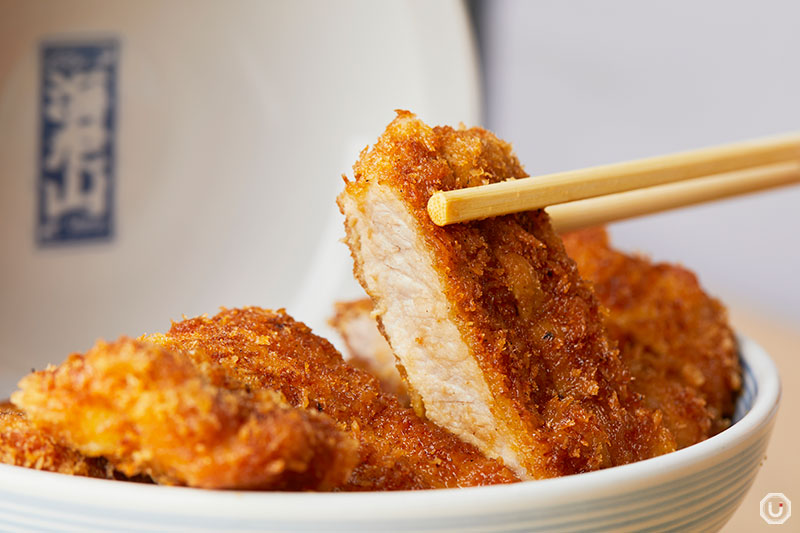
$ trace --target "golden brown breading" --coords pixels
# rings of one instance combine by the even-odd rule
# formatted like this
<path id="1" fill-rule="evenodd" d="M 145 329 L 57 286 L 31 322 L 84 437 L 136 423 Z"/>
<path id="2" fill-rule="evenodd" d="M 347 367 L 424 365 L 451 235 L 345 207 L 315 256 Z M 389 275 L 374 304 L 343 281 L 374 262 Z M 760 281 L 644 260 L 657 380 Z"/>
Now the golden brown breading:
<path id="1" fill-rule="evenodd" d="M 633 378 L 629 386 L 642 396 L 647 406 L 661 410 L 664 415 L 663 423 L 673 435 L 679 449 L 703 440 L 728 427 L 741 379 L 733 333 L 728 324 L 723 306 L 716 300 L 706 295 L 693 274 L 678 266 L 652 263 L 645 258 L 633 256 L 613 249 L 604 230 L 595 228 L 563 235 L 566 251 L 576 262 L 581 275 L 593 283 L 600 302 L 608 308 L 606 323 L 610 338 L 619 343 L 620 358 Z M 391 350 L 371 316 L 372 306 L 368 299 L 338 304 L 336 309 L 346 309 L 343 324 L 372 321 L 371 328 L 361 327 L 347 331 L 350 336 L 358 335 L 357 345 L 374 347 L 377 352 Z M 370 352 L 362 349 L 357 353 L 367 368 L 379 364 L 382 359 L 369 362 Z M 401 376 L 396 372 L 387 382 L 398 382 Z"/>
<path id="2" fill-rule="evenodd" d="M 631 387 L 644 396 L 648 405 L 660 408 L 664 414 L 664 423 L 675 436 L 678 448 L 690 445 L 727 428 L 741 380 L 735 341 L 722 304 L 704 293 L 694 274 L 679 266 L 652 263 L 646 259 L 625 254 L 612 249 L 605 230 L 598 228 L 571 233 L 563 236 L 567 252 L 576 260 L 580 273 L 593 284 L 600 301 L 609 309 L 607 325 L 610 336 L 618 342 L 623 358 L 634 377 Z"/>
<path id="3" fill-rule="evenodd" d="M 328 489 L 346 481 L 357 458 L 357 443 L 342 432 L 326 417 L 287 406 L 276 392 L 261 389 L 252 393 L 214 387 L 185 354 L 148 343 L 122 338 L 111 344 L 100 342 L 85 355 L 73 354 L 61 365 L 28 375 L 19 384 L 20 390 L 12 394 L 12 402 L 21 407 L 38 426 L 58 436 L 59 440 L 89 456 L 102 456 L 126 475 L 146 473 L 161 484 L 178 484 L 206 488 L 281 489 L 291 490 Z"/>
<path id="4" fill-rule="evenodd" d="M 370 299 L 364 298 L 359 300 L 347 302 L 336 302 L 334 306 L 334 315 L 329 322 L 341 336 L 349 352 L 347 362 L 356 367 L 364 370 L 377 377 L 384 391 L 397 397 L 402 406 L 410 406 L 410 401 L 407 388 L 397 368 L 395 357 L 389 345 L 383 337 L 376 329 L 376 324 L 374 319 L 371 315 L 373 307 Z"/>
<path id="5" fill-rule="evenodd" d="M 500 457 L 524 478 L 554 477 L 630 462 L 674 450 L 675 442 L 660 422 L 661 412 L 645 407 L 628 388 L 629 376 L 604 331 L 600 306 L 589 285 L 582 280 L 543 210 L 442 227 L 432 224 L 425 207 L 433 192 L 527 177 L 508 144 L 483 129 L 430 128 L 410 113 L 401 111 L 372 149 L 364 151 L 354 167 L 354 181 L 348 182 L 338 202 L 346 218 L 347 241 L 355 260 L 355 274 L 373 300 L 380 326 L 406 372 L 414 406 L 430 419 L 475 444 L 491 457 Z"/>
<path id="6" fill-rule="evenodd" d="M 88 458 L 76 451 L 59 443 L 49 435 L 32 425 L 23 412 L 9 403 L 3 402 L 0 405 L 0 463 L 8 464 L 41 470 L 74 475 L 109 479 L 114 478 L 113 471 L 103 458 Z"/>
<path id="7" fill-rule="evenodd" d="M 518 479 L 499 462 L 486 458 L 476 449 L 445 430 L 415 416 L 411 410 L 402 407 L 394 397 L 383 392 L 376 378 L 345 363 L 339 353 L 325 340 L 313 334 L 307 326 L 294 320 L 282 311 L 275 312 L 253 307 L 223 310 L 213 318 L 199 317 L 175 323 L 166 335 L 151 335 L 148 339 L 168 347 L 185 350 L 201 366 L 205 365 L 213 382 L 227 387 L 257 390 L 265 387 L 281 391 L 292 405 L 324 413 L 340 423 L 360 440 L 360 461 L 343 490 L 381 490 L 453 487 L 512 482 Z"/>

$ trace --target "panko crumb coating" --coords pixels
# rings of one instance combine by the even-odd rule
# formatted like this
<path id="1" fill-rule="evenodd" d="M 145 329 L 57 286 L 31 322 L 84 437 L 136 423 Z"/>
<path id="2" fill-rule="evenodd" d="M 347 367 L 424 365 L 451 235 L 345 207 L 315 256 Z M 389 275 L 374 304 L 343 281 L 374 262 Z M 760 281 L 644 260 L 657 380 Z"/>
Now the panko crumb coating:
<path id="1" fill-rule="evenodd" d="M 158 483 L 206 488 L 248 489 L 323 490 L 339 485 L 348 478 L 357 458 L 357 444 L 325 416 L 288 406 L 276 392 L 265 390 L 252 391 L 230 390 L 213 385 L 183 352 L 124 337 L 112 343 L 99 342 L 84 355 L 72 354 L 62 364 L 25 376 L 11 399 L 14 404 L 24 409 L 36 426 L 55 436 L 61 442 L 89 457 L 101 456 L 127 476 L 146 474 Z"/>
<path id="2" fill-rule="evenodd" d="M 500 458 L 523 479 L 554 477 L 628 463 L 675 450 L 675 440 L 662 422 L 663 413 L 646 405 L 629 386 L 631 378 L 605 330 L 601 307 L 589 284 L 583 281 L 543 210 L 439 227 L 430 220 L 426 207 L 432 193 L 528 177 L 508 144 L 482 128 L 429 127 L 408 111 L 400 111 L 372 148 L 364 149 L 338 202 L 346 218 L 346 239 L 355 261 L 355 274 L 372 299 L 380 328 L 400 361 L 416 411 L 479 447 L 487 456 Z"/>

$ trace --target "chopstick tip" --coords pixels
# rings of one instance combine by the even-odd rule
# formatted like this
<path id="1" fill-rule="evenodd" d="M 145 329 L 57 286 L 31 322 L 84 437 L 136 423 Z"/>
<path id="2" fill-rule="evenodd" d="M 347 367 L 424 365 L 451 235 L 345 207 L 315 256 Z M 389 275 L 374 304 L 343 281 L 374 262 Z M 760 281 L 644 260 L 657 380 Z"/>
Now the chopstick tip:
<path id="1" fill-rule="evenodd" d="M 439 192 L 434 193 L 429 199 L 427 205 L 427 211 L 432 221 L 439 226 L 443 226 L 448 223 L 447 216 L 447 200 L 440 190 Z"/>

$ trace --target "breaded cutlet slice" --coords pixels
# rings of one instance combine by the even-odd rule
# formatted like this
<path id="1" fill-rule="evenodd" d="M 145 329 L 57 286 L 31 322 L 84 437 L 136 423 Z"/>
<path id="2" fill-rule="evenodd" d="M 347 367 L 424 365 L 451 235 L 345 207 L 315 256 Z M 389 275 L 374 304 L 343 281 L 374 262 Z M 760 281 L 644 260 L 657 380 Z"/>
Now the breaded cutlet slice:
<path id="1" fill-rule="evenodd" d="M 113 471 L 104 459 L 87 457 L 73 449 L 61 444 L 48 434 L 33 426 L 22 411 L 9 403 L 3 402 L 0 406 L 0 463 L 65 474 L 108 479 L 114 478 Z"/>
<path id="2" fill-rule="evenodd" d="M 664 423 L 674 435 L 679 449 L 718 433 L 729 425 L 738 391 L 741 387 L 741 371 L 734 334 L 728 323 L 725 309 L 720 302 L 705 293 L 694 274 L 682 267 L 663 263 L 654 263 L 645 258 L 623 253 L 612 248 L 604 228 L 595 228 L 563 235 L 566 251 L 575 259 L 584 278 L 591 282 L 600 300 L 609 310 L 607 325 L 610 337 L 618 343 L 625 362 L 635 379 L 631 384 L 633 390 L 643 395 L 646 405 L 657 406 L 664 414 Z"/>
<path id="3" fill-rule="evenodd" d="M 481 449 L 487 456 L 500 458 L 523 479 L 544 478 L 587 471 L 646 458 L 675 449 L 674 440 L 661 423 L 661 412 L 642 406 L 628 388 L 629 377 L 605 331 L 600 307 L 589 285 L 582 280 L 543 210 L 442 227 L 432 224 L 425 207 L 433 192 L 527 177 L 508 144 L 483 129 L 430 128 L 409 112 L 401 111 L 372 148 L 363 152 L 354 167 L 354 181 L 348 181 L 337 202 L 346 218 L 346 240 L 354 259 L 356 276 L 373 301 L 378 322 L 405 373 L 416 411 Z"/>
<path id="4" fill-rule="evenodd" d="M 336 302 L 334 308 L 335 313 L 328 323 L 338 332 L 344 341 L 349 353 L 348 363 L 364 370 L 377 377 L 384 391 L 397 397 L 401 404 L 405 406 L 409 405 L 409 398 L 406 386 L 397 368 L 395 356 L 384 338 L 376 329 L 376 323 L 371 314 L 373 307 L 370 298 L 364 298 L 359 300 L 344 302 Z"/>
<path id="5" fill-rule="evenodd" d="M 741 372 L 734 336 L 721 303 L 704 292 L 695 275 L 682 267 L 665 263 L 654 263 L 643 257 L 624 253 L 612 247 L 604 228 L 593 228 L 562 235 L 566 251 L 576 262 L 580 274 L 593 285 L 598 299 L 608 310 L 606 325 L 609 337 L 618 344 L 621 360 L 632 376 L 629 388 L 642 395 L 644 404 L 663 413 L 663 424 L 673 435 L 678 449 L 704 440 L 729 426 L 737 394 L 741 387 Z M 385 355 L 370 359 L 372 353 L 384 354 L 392 351 L 372 317 L 372 303 L 368 300 L 338 303 L 336 309 L 343 309 L 335 325 L 348 338 L 348 345 L 368 369 L 378 367 L 383 369 L 379 377 L 389 383 L 398 383 L 402 378 L 394 367 L 383 363 Z"/>
<path id="6" fill-rule="evenodd" d="M 149 343 L 122 338 L 112 343 L 100 342 L 84 355 L 73 354 L 59 366 L 30 374 L 19 382 L 20 390 L 11 395 L 12 402 L 23 409 L 36 426 L 52 434 L 62 443 L 88 456 L 103 456 L 116 468 L 128 476 L 147 473 L 158 483 L 206 488 L 245 489 L 322 490 L 329 489 L 346 481 L 357 459 L 357 444 L 325 416 L 290 407 L 273 391 L 261 390 L 251 393 L 227 390 L 213 385 L 185 354 Z"/>
<path id="7" fill-rule="evenodd" d="M 149 335 L 147 339 L 171 349 L 179 349 L 190 355 L 215 384 L 235 389 L 258 390 L 264 388 L 279 390 L 291 405 L 328 415 L 359 441 L 359 461 L 347 483 L 339 488 L 343 490 L 400 490 L 472 486 L 513 482 L 519 479 L 498 461 L 486 458 L 478 449 L 429 421 L 417 417 L 412 410 L 402 407 L 394 396 L 384 392 L 375 377 L 346 363 L 332 345 L 324 339 L 313 334 L 307 326 L 294 320 L 283 311 L 271 311 L 255 307 L 224 309 L 214 317 L 201 316 L 175 323 L 166 334 Z"/>

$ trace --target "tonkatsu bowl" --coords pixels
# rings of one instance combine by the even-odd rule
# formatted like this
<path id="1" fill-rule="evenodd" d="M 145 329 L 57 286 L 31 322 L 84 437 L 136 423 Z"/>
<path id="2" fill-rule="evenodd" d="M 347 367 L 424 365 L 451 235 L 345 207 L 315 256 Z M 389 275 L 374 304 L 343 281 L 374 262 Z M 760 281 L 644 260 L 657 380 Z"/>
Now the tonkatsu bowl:
<path id="1" fill-rule="evenodd" d="M 0 522 L 16 531 L 502 531 L 717 531 L 731 517 L 753 480 L 763 459 L 780 398 L 780 384 L 777 370 L 767 354 L 754 341 L 739 336 L 739 349 L 743 372 L 743 383 L 732 426 L 698 444 L 655 458 L 599 471 L 546 480 L 473 488 L 371 493 L 266 493 L 191 489 L 82 478 L 0 464 Z"/>
<path id="2" fill-rule="evenodd" d="M 107 341 L 22 377 L 0 416 L 6 477 L 4 523 L 35 528 L 288 530 L 529 531 L 713 530 L 722 526 L 744 495 L 763 456 L 780 392 L 775 367 L 757 346 L 733 333 L 721 303 L 703 291 L 692 271 L 615 250 L 602 227 L 558 235 L 544 209 L 488 218 L 444 229 L 433 224 L 424 207 L 430 192 L 528 178 L 509 145 L 481 127 L 428 126 L 410 112 L 401 110 L 375 145 L 363 151 L 338 198 L 356 277 L 371 299 L 359 312 L 369 326 L 359 334 L 372 347 L 362 354 L 339 320 L 329 322 L 345 340 L 347 356 L 284 310 L 245 306 L 173 321 L 168 329 Z M 387 351 L 405 389 L 388 392 L 385 375 L 368 358 Z M 92 480 L 17 470 L 16 466 L 96 478 Z"/>
<path id="3" fill-rule="evenodd" d="M 21 228 L 7 243 L 0 383 L 0 529 L 19 531 L 539 531 L 714 530 L 722 526 L 742 499 L 764 455 L 781 390 L 775 368 L 757 344 L 734 335 L 721 304 L 702 290 L 693 272 L 614 250 L 600 227 L 573 240 L 556 233 L 543 209 L 443 228 L 434 227 L 423 206 L 431 192 L 527 178 L 510 145 L 479 127 L 430 126 L 403 110 L 370 149 L 378 118 L 398 107 L 414 108 L 437 121 L 479 123 L 477 65 L 462 3 L 423 7 L 412 2 L 357 26 L 368 34 L 339 31 L 368 12 L 355 3 L 308 22 L 302 7 L 261 14 L 200 3 L 191 7 L 208 21 L 219 20 L 230 48 L 204 48 L 209 26 L 183 25 L 182 48 L 174 50 L 174 24 L 143 37 L 136 16 L 121 16 L 118 37 L 82 43 L 39 38 L 52 30 L 22 23 L 27 53 L 12 87 L 21 116 L 42 118 L 42 151 L 57 145 L 59 89 L 67 75 L 108 90 L 88 117 L 111 116 L 103 157 L 119 156 L 118 174 L 105 176 L 120 200 L 45 158 L 35 169 L 33 151 L 8 144 L 15 166 L 8 175 L 38 176 L 38 189 L 12 183 L 6 227 Z M 362 75 L 363 63 L 333 61 L 357 56 L 386 68 L 388 84 L 351 84 Z M 334 308 L 360 303 L 360 340 L 356 342 Z M 419 34 L 437 37 L 418 49 L 392 35 L 404 20 Z M 318 58 L 308 69 L 284 61 L 288 47 Z M 350 93 L 353 107 L 315 96 L 321 78 L 329 94 Z M 391 41 L 412 58 L 391 60 L 373 41 Z M 181 58 L 198 55 L 214 57 L 229 76 Z M 104 199 L 102 227 L 86 226 L 94 202 Z M 146 135 L 132 135 L 157 115 L 175 117 Z M 263 36 L 293 37 L 291 46 L 270 46 Z M 331 46 L 306 49 L 308 34 Z M 70 70 L 76 58 L 96 75 Z M 100 30 L 113 14 L 98 9 Z M 199 107 L 214 111 L 209 117 L 195 117 Z M 86 201 L 78 213 L 63 205 Z M 182 79 L 202 81 L 185 90 Z M 18 222 L 38 220 L 36 229 Z"/>

